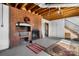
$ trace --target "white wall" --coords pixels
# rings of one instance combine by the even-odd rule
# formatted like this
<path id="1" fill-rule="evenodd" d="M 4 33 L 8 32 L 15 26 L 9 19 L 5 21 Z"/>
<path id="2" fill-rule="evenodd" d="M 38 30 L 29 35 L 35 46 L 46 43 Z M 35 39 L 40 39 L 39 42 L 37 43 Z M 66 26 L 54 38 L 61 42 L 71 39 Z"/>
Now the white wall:
<path id="1" fill-rule="evenodd" d="M 64 29 L 65 23 L 65 21 L 64 23 L 65 18 L 56 20 L 48 21 L 46 19 L 42 19 L 42 34 L 44 38 L 45 36 L 45 22 L 49 24 L 49 36 L 51 37 L 55 36 L 53 37 L 59 37 L 64 38 L 65 36 L 64 32 L 65 33 Z M 68 20 L 77 24 L 78 26 L 79 24 L 79 16 L 75 16 L 73 17 L 69 17 L 65 19 Z"/>
<path id="2" fill-rule="evenodd" d="M 58 20 L 48 21 L 46 19 L 42 19 L 42 34 L 44 39 L 45 35 L 45 23 L 48 23 L 49 25 L 49 32 L 48 36 L 51 37 L 59 37 L 64 38 L 64 20 L 60 20 L 62 19 Z"/>
<path id="3" fill-rule="evenodd" d="M 79 16 L 75 16 L 73 17 L 69 17 L 65 19 L 68 20 L 78 25 L 79 25 Z"/>
<path id="4" fill-rule="evenodd" d="M 5 5 L 3 5 L 3 21 L 4 27 L 1 27 L 2 17 L 2 4 L 0 4 L 0 50 L 6 49 L 9 48 L 9 7 Z"/>
<path id="5" fill-rule="evenodd" d="M 54 20 L 49 23 L 49 36 L 51 37 L 55 36 L 53 37 L 59 37 L 64 38 L 64 24 L 65 26 L 64 21 L 63 19 L 58 19 L 60 20 Z"/>
<path id="6" fill-rule="evenodd" d="M 52 37 L 52 36 L 56 37 L 60 37 L 64 38 L 65 37 L 65 33 L 64 35 L 65 32 L 64 30 L 65 22 L 64 21 L 65 19 L 70 21 L 78 25 L 79 25 L 79 16 L 74 16 L 75 17 L 62 18 L 64 19 L 53 20 L 49 22 L 49 36 Z"/>

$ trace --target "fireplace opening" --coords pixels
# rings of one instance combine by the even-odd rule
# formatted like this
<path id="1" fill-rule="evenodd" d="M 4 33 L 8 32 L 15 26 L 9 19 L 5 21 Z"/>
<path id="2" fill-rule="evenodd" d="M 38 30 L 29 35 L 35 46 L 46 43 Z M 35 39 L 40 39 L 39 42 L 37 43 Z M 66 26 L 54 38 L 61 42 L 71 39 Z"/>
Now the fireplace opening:
<path id="1" fill-rule="evenodd" d="M 40 33 L 39 35 L 40 31 L 37 29 L 33 29 L 32 32 L 32 40 L 35 40 L 40 38 Z"/>

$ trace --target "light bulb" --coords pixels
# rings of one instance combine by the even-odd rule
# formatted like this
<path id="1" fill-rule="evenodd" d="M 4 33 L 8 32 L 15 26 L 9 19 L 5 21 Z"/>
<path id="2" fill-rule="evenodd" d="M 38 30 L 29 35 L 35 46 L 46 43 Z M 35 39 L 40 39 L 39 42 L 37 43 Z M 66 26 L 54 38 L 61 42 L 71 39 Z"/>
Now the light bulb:
<path id="1" fill-rule="evenodd" d="M 58 9 L 57 13 L 60 15 L 61 13 L 61 8 L 59 6 Z"/>

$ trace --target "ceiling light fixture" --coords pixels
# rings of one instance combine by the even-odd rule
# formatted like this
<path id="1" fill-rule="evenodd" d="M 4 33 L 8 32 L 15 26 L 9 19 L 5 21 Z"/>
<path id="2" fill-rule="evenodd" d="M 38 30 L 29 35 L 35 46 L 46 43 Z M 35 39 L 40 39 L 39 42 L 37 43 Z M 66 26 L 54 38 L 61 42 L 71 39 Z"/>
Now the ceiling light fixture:
<path id="1" fill-rule="evenodd" d="M 51 15 L 50 14 L 50 8 L 48 8 L 48 12 L 47 16 Z"/>
<path id="2" fill-rule="evenodd" d="M 58 7 L 58 9 L 57 14 L 60 15 L 61 15 L 61 7 Z"/>

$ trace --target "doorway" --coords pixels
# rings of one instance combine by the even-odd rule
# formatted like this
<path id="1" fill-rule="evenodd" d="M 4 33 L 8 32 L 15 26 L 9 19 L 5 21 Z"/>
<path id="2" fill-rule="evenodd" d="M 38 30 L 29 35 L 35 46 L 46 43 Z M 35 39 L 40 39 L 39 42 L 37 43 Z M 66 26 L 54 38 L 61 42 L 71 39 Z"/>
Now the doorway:
<path id="1" fill-rule="evenodd" d="M 48 37 L 49 29 L 49 24 L 47 23 L 45 23 L 45 37 Z"/>

